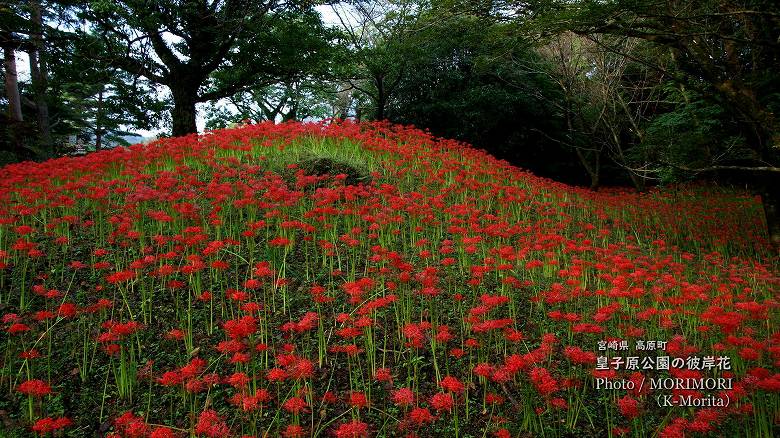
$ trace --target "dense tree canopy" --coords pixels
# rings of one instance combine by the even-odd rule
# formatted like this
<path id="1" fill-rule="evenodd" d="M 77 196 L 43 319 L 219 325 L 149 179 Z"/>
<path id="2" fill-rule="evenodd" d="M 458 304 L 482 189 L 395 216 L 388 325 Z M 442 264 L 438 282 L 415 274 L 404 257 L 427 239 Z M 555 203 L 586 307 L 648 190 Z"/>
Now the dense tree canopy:
<path id="1" fill-rule="evenodd" d="M 430 129 L 436 135 L 459 139 L 489 150 L 501 157 L 535 168 L 545 160 L 545 155 L 560 151 L 559 145 L 548 140 L 543 133 L 559 130 L 561 124 L 554 105 L 559 98 L 559 92 L 547 76 L 526 68 L 538 63 L 540 58 L 528 41 L 513 31 L 513 25 L 492 22 L 487 19 L 465 15 L 451 15 L 440 9 L 422 16 L 417 24 L 420 30 L 410 36 L 402 53 L 408 71 L 400 78 L 388 105 L 387 117 L 395 122 L 412 124 Z M 569 163 L 559 163 L 549 169 L 559 173 Z"/>
<path id="2" fill-rule="evenodd" d="M 197 132 L 195 104 L 226 98 L 259 84 L 269 84 L 298 77 L 304 72 L 318 67 L 328 46 L 319 17 L 308 2 L 293 2 L 237 0 L 207 2 L 182 0 L 148 2 L 134 1 L 90 3 L 84 6 L 82 14 L 95 28 L 91 30 L 104 41 L 107 59 L 111 65 L 165 86 L 170 90 L 173 106 L 171 114 L 173 135 Z"/>
<path id="3" fill-rule="evenodd" d="M 643 0 L 582 1 L 575 2 L 539 0 L 530 2 L 507 2 L 516 9 L 508 15 L 542 37 L 568 31 L 588 37 L 604 49 L 633 63 L 654 70 L 663 76 L 661 106 L 655 117 L 636 127 L 634 131 L 649 130 L 650 135 L 640 141 L 642 156 L 646 162 L 640 163 L 647 175 L 697 175 L 713 173 L 716 178 L 747 183 L 755 188 L 763 197 L 773 240 L 780 242 L 778 223 L 780 156 L 777 110 L 780 106 L 780 76 L 776 73 L 780 62 L 780 5 L 771 1 L 725 2 L 707 0 L 686 2 Z M 667 53 L 667 56 L 644 56 L 628 52 L 621 45 L 630 40 L 638 40 Z M 614 42 L 604 42 L 604 36 L 610 36 Z"/>

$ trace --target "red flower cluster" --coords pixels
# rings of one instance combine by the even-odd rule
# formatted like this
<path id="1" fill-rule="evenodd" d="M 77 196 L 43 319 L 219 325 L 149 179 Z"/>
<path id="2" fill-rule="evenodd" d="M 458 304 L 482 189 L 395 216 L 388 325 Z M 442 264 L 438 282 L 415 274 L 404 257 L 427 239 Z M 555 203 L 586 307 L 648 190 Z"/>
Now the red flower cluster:
<path id="1" fill-rule="evenodd" d="M 0 304 L 5 342 L 4 371 L 17 386 L 7 408 L 37 434 L 79 433 L 101 423 L 110 437 L 269 436 L 299 437 L 316 434 L 340 437 L 462 435 L 479 431 L 485 436 L 592 435 L 724 436 L 770 430 L 780 379 L 780 336 L 771 324 L 779 313 L 777 260 L 763 234 L 763 216 L 756 198 L 735 192 L 712 193 L 694 185 L 639 194 L 611 188 L 594 193 L 541 179 L 467 146 L 411 128 L 379 122 L 332 121 L 320 123 L 266 123 L 108 150 L 81 157 L 0 167 Z M 730 407 L 658 408 L 647 378 L 699 379 L 716 376 L 733 380 L 733 390 L 674 390 L 675 396 L 730 395 Z M 69 389 L 74 379 L 100 386 L 85 389 L 106 399 L 95 419 L 55 410 L 80 403 L 80 395 L 61 390 L 46 404 L 53 386 Z M 668 355 L 676 366 L 661 372 L 644 368 L 595 370 L 599 357 Z M 699 358 L 728 357 L 734 366 L 723 371 L 691 370 Z M 601 394 L 594 390 L 595 377 L 630 382 L 634 387 Z M 667 341 L 664 352 L 639 346 L 638 341 Z M 604 412 L 607 423 L 596 425 L 581 412 Z M 537 420 L 514 421 L 519 412 L 536 413 Z M 629 348 L 598 350 L 600 342 Z"/>

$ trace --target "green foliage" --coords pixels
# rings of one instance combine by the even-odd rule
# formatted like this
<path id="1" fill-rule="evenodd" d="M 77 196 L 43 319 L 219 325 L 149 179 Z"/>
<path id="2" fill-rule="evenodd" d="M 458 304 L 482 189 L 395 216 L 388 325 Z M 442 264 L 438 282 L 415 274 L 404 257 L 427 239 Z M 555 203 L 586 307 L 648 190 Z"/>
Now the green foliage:
<path id="1" fill-rule="evenodd" d="M 333 98 L 337 95 L 335 84 L 314 79 L 303 79 L 301 80 L 258 87 L 239 93 L 229 98 L 229 105 L 213 106 L 207 109 L 206 119 L 206 129 L 212 129 L 223 128 L 244 120 L 256 122 L 269 120 L 274 121 L 281 121 L 315 119 L 323 119 L 336 116 L 336 103 Z"/>
<path id="2" fill-rule="evenodd" d="M 42 89 L 52 143 L 46 144 L 38 137 L 41 131 L 39 110 L 34 87 L 26 77 L 20 77 L 19 89 L 22 101 L 25 137 L 29 143 L 27 147 L 36 151 L 36 159 L 54 156 L 67 152 L 73 138 L 80 138 L 89 149 L 99 141 L 103 144 L 122 144 L 129 128 L 149 128 L 159 123 L 159 114 L 167 105 L 156 97 L 154 87 L 147 81 L 133 77 L 114 68 L 105 60 L 105 42 L 97 35 L 82 31 L 74 13 L 77 9 L 74 2 L 58 1 L 42 3 L 43 28 L 42 32 L 43 46 L 36 52 L 45 81 Z M 5 20 L 4 24 L 14 37 L 20 53 L 32 51 L 33 28 L 31 7 L 17 9 L 12 19 Z M 17 61 L 17 71 L 29 71 L 30 67 Z M 10 151 L 3 155 L 9 160 L 14 160 Z M 9 144 L 2 144 L 1 149 L 9 149 Z"/>
<path id="3" fill-rule="evenodd" d="M 293 10 L 285 10 L 244 25 L 249 28 L 245 39 L 226 55 L 224 60 L 207 81 L 203 94 L 215 94 L 219 97 L 232 97 L 231 89 L 240 92 L 248 88 L 260 88 L 287 83 L 298 82 L 311 77 L 321 77 L 328 71 L 331 58 L 331 46 L 328 41 L 335 36 L 334 31 L 325 28 L 316 12 L 307 9 L 303 11 Z"/>
<path id="4" fill-rule="evenodd" d="M 685 168 L 704 168 L 714 162 L 735 162 L 759 159 L 747 144 L 747 139 L 739 133 L 737 124 L 723 105 L 716 103 L 693 91 L 682 90 L 673 84 L 667 84 L 667 99 L 680 102 L 667 112 L 659 114 L 647 125 L 644 139 L 635 152 L 647 154 L 660 164 L 660 173 L 662 182 L 669 183 L 692 179 L 692 173 Z"/>
<path id="5" fill-rule="evenodd" d="M 413 33 L 407 42 L 401 55 L 407 62 L 406 71 L 390 101 L 388 118 L 395 122 L 406 123 L 428 128 L 437 135 L 463 140 L 490 150 L 500 156 L 529 161 L 531 155 L 545 148 L 546 139 L 539 134 L 539 130 L 552 131 L 560 121 L 550 103 L 559 97 L 555 86 L 547 77 L 525 67 L 537 62 L 539 58 L 528 41 L 516 31 L 515 25 L 499 23 L 490 19 L 467 14 L 451 14 L 445 10 L 431 10 L 421 16 L 415 26 L 420 30 Z M 535 151 L 529 150 L 532 143 Z"/>
<path id="6" fill-rule="evenodd" d="M 84 4 L 79 15 L 91 25 L 89 32 L 99 36 L 105 46 L 105 56 L 111 66 L 169 89 L 174 104 L 170 114 L 174 135 L 195 132 L 196 103 L 216 101 L 249 89 L 298 79 L 323 72 L 328 60 L 330 32 L 325 29 L 311 2 L 287 2 L 283 3 L 247 0 L 207 3 L 189 0 L 170 0 L 153 2 L 127 0 L 110 4 Z"/>
<path id="7" fill-rule="evenodd" d="M 57 96 L 61 103 L 57 111 L 58 116 L 63 119 L 69 135 L 75 135 L 85 139 L 89 145 L 94 146 L 99 138 L 103 146 L 107 144 L 126 144 L 122 137 L 131 134 L 128 130 L 134 128 L 143 129 L 159 125 L 161 121 L 160 115 L 167 107 L 167 103 L 156 96 L 156 89 L 152 83 L 141 78 L 137 78 L 113 67 L 99 55 L 105 50 L 96 36 L 80 32 L 69 35 L 69 46 L 59 46 L 58 50 L 64 61 L 53 65 L 51 69 L 51 94 Z"/>
<path id="8" fill-rule="evenodd" d="M 528 14 L 518 18 L 528 25 L 527 29 L 542 35 L 568 31 L 583 35 L 609 35 L 626 40 L 641 40 L 671 55 L 672 63 L 666 63 L 663 57 L 632 56 L 631 60 L 662 72 L 668 80 L 697 94 L 697 98 L 686 99 L 681 96 L 667 108 L 673 113 L 650 124 L 657 138 L 662 129 L 675 128 L 680 135 L 670 134 L 667 142 L 674 140 L 677 144 L 677 158 L 691 157 L 701 158 L 702 133 L 706 132 L 709 121 L 722 121 L 711 134 L 723 133 L 727 139 L 725 155 L 712 151 L 704 157 L 714 159 L 705 165 L 733 164 L 758 166 L 778 163 L 777 144 L 778 122 L 774 111 L 778 106 L 777 95 L 780 88 L 776 71 L 780 48 L 779 6 L 777 2 L 753 0 L 738 3 L 701 0 L 682 2 L 658 2 L 650 0 L 620 0 L 571 2 L 563 0 L 538 0 L 525 3 Z M 682 121 L 688 117 L 693 126 L 688 126 Z M 694 149 L 683 152 L 688 145 Z M 627 56 L 625 52 L 615 51 L 620 55 Z M 520 2 L 508 2 L 516 6 Z"/>

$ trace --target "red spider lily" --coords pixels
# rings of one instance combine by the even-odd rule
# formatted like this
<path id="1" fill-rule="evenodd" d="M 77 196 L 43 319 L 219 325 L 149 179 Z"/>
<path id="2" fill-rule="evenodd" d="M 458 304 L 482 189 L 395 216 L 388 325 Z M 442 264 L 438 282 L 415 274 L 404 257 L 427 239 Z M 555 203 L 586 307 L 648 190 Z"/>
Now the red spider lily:
<path id="1" fill-rule="evenodd" d="M 132 279 L 136 276 L 136 272 L 128 270 L 129 271 L 119 271 L 111 274 L 106 277 L 107 281 L 112 284 L 123 283 Z"/>
<path id="2" fill-rule="evenodd" d="M 331 391 L 327 391 L 322 395 L 322 399 L 323 403 L 331 404 L 339 402 L 338 401 L 338 397 Z"/>
<path id="3" fill-rule="evenodd" d="M 11 324 L 11 325 L 6 331 L 10 334 L 16 334 L 23 333 L 30 330 L 30 327 L 25 324 L 16 322 L 16 323 Z"/>
<path id="4" fill-rule="evenodd" d="M 226 382 L 232 386 L 237 389 L 244 389 L 249 382 L 250 382 L 250 378 L 246 374 L 242 372 L 237 372 L 226 378 Z"/>
<path id="5" fill-rule="evenodd" d="M 286 373 L 288 377 L 296 380 L 312 378 L 314 375 L 315 367 L 313 362 L 305 358 L 295 356 L 293 361 L 285 365 Z"/>
<path id="6" fill-rule="evenodd" d="M 441 325 L 437 327 L 435 337 L 436 341 L 442 343 L 446 343 L 454 338 L 456 336 L 450 331 L 451 329 L 445 325 Z"/>
<path id="7" fill-rule="evenodd" d="M 114 426 L 124 437 L 131 438 L 143 438 L 147 436 L 150 428 L 140 416 L 137 416 L 131 412 L 127 412 L 114 420 Z"/>
<path id="8" fill-rule="evenodd" d="M 281 434 L 285 438 L 301 438 L 305 436 L 305 430 L 302 426 L 298 425 L 288 425 Z"/>
<path id="9" fill-rule="evenodd" d="M 111 343 L 110 343 L 103 345 L 103 349 L 109 356 L 116 355 L 120 353 L 122 348 L 120 345 Z"/>
<path id="10" fill-rule="evenodd" d="M 409 413 L 409 417 L 413 423 L 419 426 L 435 421 L 435 417 L 431 413 L 428 408 L 417 407 L 412 409 Z"/>
<path id="11" fill-rule="evenodd" d="M 216 411 L 212 410 L 207 410 L 202 412 L 201 413 L 195 427 L 195 432 L 197 435 L 212 438 L 222 438 L 231 436 L 230 430 L 226 423 L 220 418 Z"/>
<path id="12" fill-rule="evenodd" d="M 51 388 L 49 384 L 41 380 L 33 379 L 22 382 L 17 388 L 17 391 L 21 393 L 26 394 L 30 396 L 39 398 L 47 395 L 51 393 Z"/>
<path id="13" fill-rule="evenodd" d="M 207 301 L 211 300 L 213 295 L 212 294 L 210 291 L 204 291 L 196 298 L 200 301 Z"/>
<path id="14" fill-rule="evenodd" d="M 540 393 L 545 396 L 549 395 L 559 390 L 558 381 L 554 379 L 546 368 L 533 368 L 529 374 L 532 382 Z"/>
<path id="15" fill-rule="evenodd" d="M 183 340 L 185 335 L 184 331 L 180 329 L 172 329 L 166 333 L 166 338 L 173 340 Z"/>
<path id="16" fill-rule="evenodd" d="M 69 418 L 65 417 L 53 418 L 49 417 L 45 417 L 36 421 L 36 423 L 32 425 L 32 430 L 38 434 L 45 435 L 70 426 L 73 425 L 73 421 Z"/>
<path id="17" fill-rule="evenodd" d="M 494 373 L 495 369 L 491 364 L 487 363 L 480 363 L 475 365 L 473 369 L 474 374 L 481 377 L 488 378 Z"/>
<path id="18" fill-rule="evenodd" d="M 364 351 L 354 344 L 350 344 L 348 345 L 338 345 L 330 347 L 329 351 L 336 353 L 345 353 L 349 356 L 355 356 Z"/>
<path id="19" fill-rule="evenodd" d="M 634 372 L 630 375 L 629 380 L 634 384 L 634 389 L 630 391 L 633 396 L 637 397 L 645 395 L 649 393 L 651 389 L 651 385 L 643 384 L 642 382 L 645 378 L 641 372 Z"/>
<path id="20" fill-rule="evenodd" d="M 503 396 L 493 393 L 487 393 L 485 396 L 485 402 L 490 405 L 500 405 L 504 403 L 505 399 Z"/>
<path id="21" fill-rule="evenodd" d="M 245 316 L 239 319 L 226 321 L 224 325 L 224 330 L 231 339 L 238 340 L 251 336 L 256 330 L 256 319 L 251 316 Z"/>
<path id="22" fill-rule="evenodd" d="M 360 336 L 365 332 L 362 328 L 354 327 L 346 327 L 336 331 L 336 334 L 340 337 L 344 339 L 351 339 Z"/>
<path id="23" fill-rule="evenodd" d="M 569 360 L 573 363 L 578 364 L 596 364 L 596 354 L 592 352 L 588 352 L 584 351 L 579 347 L 575 347 L 569 346 L 564 349 L 564 353 Z"/>
<path id="24" fill-rule="evenodd" d="M 403 331 L 404 336 L 409 340 L 408 345 L 417 348 L 422 348 L 424 343 L 426 339 L 426 336 L 422 328 L 419 324 L 408 324 L 404 326 Z"/>
<path id="25" fill-rule="evenodd" d="M 163 374 L 158 380 L 158 384 L 159 383 L 164 386 L 176 386 L 182 384 L 184 380 L 182 374 L 176 371 L 168 371 Z"/>
<path id="26" fill-rule="evenodd" d="M 455 358 L 459 358 L 463 357 L 466 353 L 465 351 L 459 348 L 454 348 L 449 351 L 449 355 Z"/>
<path id="27" fill-rule="evenodd" d="M 54 312 L 48 311 L 38 311 L 33 315 L 33 319 L 34 319 L 39 322 L 54 318 L 55 316 Z"/>
<path id="28" fill-rule="evenodd" d="M 77 305 L 73 303 L 66 303 L 61 304 L 58 308 L 57 315 L 64 318 L 71 318 L 75 317 L 78 313 L 79 309 Z"/>
<path id="29" fill-rule="evenodd" d="M 162 426 L 158 426 L 153 429 L 148 438 L 175 438 L 176 434 L 169 428 Z"/>
<path id="30" fill-rule="evenodd" d="M 19 358 L 23 359 L 30 360 L 42 357 L 41 353 L 36 349 L 30 349 L 32 350 L 23 351 L 19 353 Z"/>
<path id="31" fill-rule="evenodd" d="M 307 411 L 308 405 L 305 400 L 299 397 L 291 397 L 283 403 L 282 407 L 287 411 L 296 415 Z"/>
<path id="32" fill-rule="evenodd" d="M 446 393 L 438 393 L 433 395 L 430 402 L 431 406 L 439 412 L 448 412 L 452 411 L 454 404 L 454 400 L 452 394 Z"/>
<path id="33" fill-rule="evenodd" d="M 353 282 L 347 282 L 342 285 L 342 289 L 350 296 L 349 303 L 352 304 L 358 304 L 362 302 L 364 294 L 370 290 L 374 285 L 374 281 L 369 278 L 361 278 L 360 280 Z"/>
<path id="34" fill-rule="evenodd" d="M 3 315 L 2 319 L 2 323 L 6 324 L 19 322 L 20 318 L 17 314 L 13 313 L 8 313 Z"/>
<path id="35" fill-rule="evenodd" d="M 358 420 L 354 420 L 348 423 L 342 423 L 335 429 L 333 433 L 335 437 L 340 438 L 365 438 L 369 436 L 369 425 Z"/>
<path id="36" fill-rule="evenodd" d="M 254 290 L 254 289 L 258 289 L 262 286 L 262 282 L 260 280 L 254 279 L 249 279 L 244 282 L 244 288 Z"/>
<path id="37" fill-rule="evenodd" d="M 763 379 L 757 382 L 756 381 L 756 386 L 764 390 L 769 391 L 776 392 L 780 392 L 780 372 L 769 377 Z"/>
<path id="38" fill-rule="evenodd" d="M 621 414 L 627 418 L 630 419 L 634 418 L 639 415 L 639 405 L 637 400 L 629 396 L 625 396 L 618 400 L 617 404 Z"/>
<path id="39" fill-rule="evenodd" d="M 350 392 L 347 400 L 350 405 L 354 408 L 364 408 L 368 407 L 368 401 L 365 394 L 363 392 L 355 391 Z"/>
<path id="40" fill-rule="evenodd" d="M 245 344 L 237 340 L 230 340 L 226 341 L 222 341 L 215 347 L 218 351 L 224 354 L 232 354 L 236 353 L 241 352 L 247 348 Z"/>
<path id="41" fill-rule="evenodd" d="M 250 295 L 247 292 L 239 290 L 233 289 L 229 289 L 225 291 L 225 293 L 228 298 L 233 301 L 244 301 L 248 300 Z"/>
<path id="42" fill-rule="evenodd" d="M 415 402 L 415 397 L 414 393 L 411 389 L 407 388 L 401 388 L 392 392 L 392 399 L 394 403 L 398 406 L 404 407 L 413 405 Z"/>
<path id="43" fill-rule="evenodd" d="M 125 323 L 119 323 L 112 321 L 106 321 L 100 326 L 108 331 L 100 336 L 108 339 L 105 340 L 115 340 L 123 338 L 138 331 L 143 328 L 142 324 L 135 321 L 129 321 Z"/>
<path id="44" fill-rule="evenodd" d="M 374 376 L 377 381 L 384 382 L 392 383 L 393 379 L 392 377 L 391 370 L 388 368 L 378 368 L 375 372 Z"/>
<path id="45" fill-rule="evenodd" d="M 282 247 L 290 245 L 291 242 L 290 239 L 283 237 L 280 236 L 270 240 L 269 242 L 269 246 Z"/>
<path id="46" fill-rule="evenodd" d="M 287 323 L 282 326 L 283 331 L 299 333 L 303 333 L 313 329 L 316 325 L 319 318 L 319 315 L 315 312 L 307 312 L 301 319 L 300 321 Z"/>
<path id="47" fill-rule="evenodd" d="M 285 380 L 288 376 L 287 372 L 283 369 L 279 368 L 273 368 L 267 371 L 267 379 L 271 382 L 281 382 Z"/>
<path id="48" fill-rule="evenodd" d="M 245 312 L 248 313 L 256 313 L 260 311 L 263 307 L 261 304 L 252 302 L 242 303 L 241 309 Z"/>
<path id="49" fill-rule="evenodd" d="M 694 193 L 679 187 L 682 197 L 654 189 L 640 195 L 610 188 L 593 193 L 540 179 L 473 149 L 411 128 L 379 123 L 336 122 L 328 124 L 268 123 L 99 152 L 86 157 L 0 168 L 0 236 L 0 284 L 4 317 L 9 367 L 31 365 L 35 373 L 63 360 L 77 362 L 63 370 L 50 368 L 52 383 L 68 380 L 70 370 L 106 373 L 104 396 L 114 396 L 104 409 L 116 422 L 112 436 L 172 436 L 173 425 L 203 436 L 224 436 L 258 430 L 284 437 L 319 433 L 360 437 L 391 426 L 369 424 L 378 412 L 399 411 L 399 435 L 428 436 L 438 416 L 454 416 L 442 433 L 458 426 L 499 436 L 580 433 L 579 423 L 548 421 L 576 398 L 591 410 L 592 377 L 631 381 L 636 389 L 615 391 L 599 433 L 671 435 L 767 429 L 768 392 L 780 392 L 780 337 L 768 323 L 780 307 L 772 293 L 778 286 L 775 260 L 768 252 L 755 197 Z M 643 410 L 654 372 L 594 369 L 597 356 L 617 354 L 596 352 L 597 341 L 642 341 L 667 340 L 666 351 L 632 351 L 621 355 L 722 356 L 732 358 L 735 369 L 714 374 L 734 381 L 729 409 L 690 408 L 681 419 L 661 407 Z M 349 185 L 346 175 L 307 175 L 301 163 L 283 163 L 312 142 L 338 156 L 343 153 L 375 170 L 363 184 Z M 709 378 L 714 372 L 672 367 L 671 378 Z M 538 412 L 543 422 L 511 422 L 518 409 Z M 415 376 L 422 392 L 391 386 L 400 377 Z M 459 407 L 482 404 L 485 414 L 459 416 Z M 317 406 L 314 431 L 297 417 Z M 287 409 L 294 421 L 284 425 L 270 413 Z M 113 357 L 92 354 L 95 336 Z M 540 397 L 516 397 L 529 382 Z M 40 345 L 52 345 L 45 361 L 38 360 Z M 348 405 L 354 421 L 338 419 Z M 80 430 L 87 428 L 82 417 L 71 417 Z M 145 413 L 120 415 L 119 406 Z M 116 390 L 122 381 L 128 385 L 123 396 Z"/>
<path id="50" fill-rule="evenodd" d="M 207 363 L 204 359 L 198 358 L 197 357 L 192 359 L 189 363 L 181 368 L 180 371 L 183 378 L 190 378 L 195 377 L 200 374 L 205 370 Z"/>
<path id="51" fill-rule="evenodd" d="M 454 377 L 450 376 L 446 376 L 439 382 L 439 386 L 447 391 L 452 392 L 458 394 L 462 393 L 465 389 L 465 385 L 461 381 Z"/>
<path id="52" fill-rule="evenodd" d="M 266 389 L 259 389 L 254 395 L 243 393 L 236 393 L 229 400 L 232 405 L 239 407 L 242 411 L 247 412 L 254 411 L 262 407 L 263 405 L 271 400 L 271 395 Z"/>

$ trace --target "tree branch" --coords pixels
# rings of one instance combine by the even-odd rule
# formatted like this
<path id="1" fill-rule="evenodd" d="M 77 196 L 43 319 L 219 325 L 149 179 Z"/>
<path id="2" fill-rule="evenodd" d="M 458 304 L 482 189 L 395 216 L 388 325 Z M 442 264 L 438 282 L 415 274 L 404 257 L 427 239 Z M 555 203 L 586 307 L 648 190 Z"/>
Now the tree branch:
<path id="1" fill-rule="evenodd" d="M 723 165 L 717 165 L 701 168 L 694 168 L 672 163 L 665 163 L 678 169 L 695 173 L 700 173 L 717 171 L 722 170 L 733 170 L 751 172 L 755 172 L 780 173 L 780 167 L 770 166 L 745 166 Z"/>

